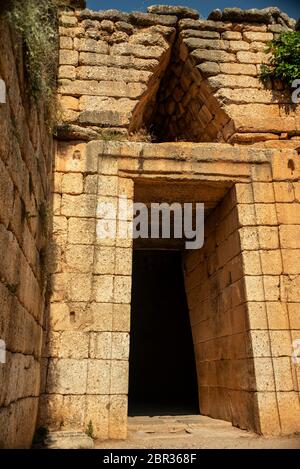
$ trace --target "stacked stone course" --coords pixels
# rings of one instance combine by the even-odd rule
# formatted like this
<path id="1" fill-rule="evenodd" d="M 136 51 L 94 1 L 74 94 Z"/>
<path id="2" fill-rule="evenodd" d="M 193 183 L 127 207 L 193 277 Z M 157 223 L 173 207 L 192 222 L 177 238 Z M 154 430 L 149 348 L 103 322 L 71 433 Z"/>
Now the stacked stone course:
<path id="1" fill-rule="evenodd" d="M 47 269 L 46 254 L 48 235 L 46 226 L 51 224 L 51 219 L 52 139 L 49 135 L 42 101 L 38 106 L 27 97 L 27 82 L 24 74 L 22 45 L 19 38 L 0 17 L 1 42 L 0 77 L 5 83 L 5 102 L 0 104 L 0 294 L 0 338 L 6 345 L 6 363 L 0 363 L 0 448 L 30 447 L 35 429 L 40 390 L 41 353 L 45 304 L 45 292 L 47 281 Z"/>
<path id="2" fill-rule="evenodd" d="M 284 89 L 281 83 L 269 84 L 267 88 L 259 80 L 261 65 L 268 62 L 266 44 L 281 32 L 291 30 L 295 23 L 277 9 L 246 11 L 226 8 L 222 14 L 214 11 L 208 20 L 199 19 L 194 9 L 157 6 L 149 7 L 149 13 L 122 13 L 115 10 L 96 12 L 85 10 L 64 14 L 61 18 L 60 94 L 62 106 L 64 110 L 63 121 L 58 130 L 61 138 L 90 140 L 102 134 L 115 134 L 125 137 L 145 128 L 157 141 L 215 141 L 245 144 L 266 141 L 289 140 L 290 145 L 300 136 L 299 111 L 292 106 L 290 90 Z"/>

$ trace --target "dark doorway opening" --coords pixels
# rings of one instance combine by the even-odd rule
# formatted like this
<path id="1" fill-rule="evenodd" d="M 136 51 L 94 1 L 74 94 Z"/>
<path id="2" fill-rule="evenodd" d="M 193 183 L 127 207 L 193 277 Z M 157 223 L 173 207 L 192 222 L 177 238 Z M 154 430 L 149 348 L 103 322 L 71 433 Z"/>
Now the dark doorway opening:
<path id="1" fill-rule="evenodd" d="M 176 415 L 199 414 L 198 391 L 196 370 L 192 337 L 185 291 L 181 255 L 181 251 L 155 250 L 135 250 L 133 257 L 133 277 L 131 317 L 130 367 L 129 372 L 129 415 Z"/>

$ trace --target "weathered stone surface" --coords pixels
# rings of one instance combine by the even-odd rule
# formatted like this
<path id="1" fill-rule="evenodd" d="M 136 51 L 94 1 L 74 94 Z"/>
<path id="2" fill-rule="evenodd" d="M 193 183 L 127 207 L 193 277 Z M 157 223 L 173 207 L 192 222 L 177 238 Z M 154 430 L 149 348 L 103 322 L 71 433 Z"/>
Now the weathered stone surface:
<path id="1" fill-rule="evenodd" d="M 228 48 L 229 44 L 227 41 L 224 41 L 212 39 L 211 39 L 189 38 L 188 39 L 184 39 L 184 43 L 188 48 L 189 50 L 200 49 L 207 49 L 220 50 L 224 49 L 224 50 Z"/>
<path id="2" fill-rule="evenodd" d="M 149 70 L 153 70 L 158 64 L 158 60 L 152 59 L 148 59 L 138 58 L 130 56 L 124 56 L 112 55 L 114 56 L 107 55 L 103 55 L 91 53 L 86 53 L 82 52 L 84 53 L 80 53 L 79 62 L 80 65 L 101 65 L 115 67 L 119 67 L 125 69 Z"/>
<path id="3" fill-rule="evenodd" d="M 60 140 L 67 140 L 71 141 L 74 140 L 89 141 L 94 140 L 99 138 L 99 133 L 96 131 L 79 125 L 69 124 L 62 124 L 56 126 L 55 133 L 56 137 Z"/>
<path id="4" fill-rule="evenodd" d="M 193 29 L 185 29 L 181 31 L 181 37 L 186 38 L 190 38 L 188 37 L 194 38 L 198 38 L 196 37 L 207 39 L 220 39 L 220 33 L 213 31 L 204 31 Z"/>
<path id="5" fill-rule="evenodd" d="M 87 433 L 79 432 L 60 431 L 58 432 L 50 432 L 45 441 L 46 447 L 50 449 L 94 449 L 94 444 L 93 439 L 86 434 Z"/>
<path id="6" fill-rule="evenodd" d="M 80 12 L 80 18 L 82 19 L 86 19 L 99 20 L 99 21 L 103 20 L 118 21 L 122 21 L 126 22 L 129 18 L 129 14 L 114 9 L 108 10 L 97 11 L 93 11 L 86 9 Z"/>
<path id="7" fill-rule="evenodd" d="M 212 62 L 224 62 L 226 63 L 231 62 L 235 62 L 236 58 L 234 54 L 231 54 L 224 51 L 213 50 L 197 49 L 191 53 L 191 56 L 195 59 L 196 63 L 199 63 L 207 61 Z"/>
<path id="8" fill-rule="evenodd" d="M 152 5 L 147 8 L 147 11 L 152 14 L 169 15 L 174 15 L 178 17 L 179 18 L 188 18 L 197 19 L 199 18 L 199 14 L 197 10 L 187 7 L 179 6 L 157 5 Z"/>
<path id="9" fill-rule="evenodd" d="M 285 24 L 290 27 L 293 27 L 293 22 L 286 14 L 282 12 L 276 7 L 268 7 L 270 8 L 260 9 L 243 10 L 239 8 L 226 8 L 222 11 L 218 9 L 213 11 L 208 17 L 209 20 L 220 21 L 231 21 L 237 23 L 259 23 L 272 24 L 274 23 Z"/>
<path id="10" fill-rule="evenodd" d="M 206 20 L 181 19 L 178 24 L 179 30 L 191 29 L 207 31 L 212 31 L 221 32 L 221 33 L 228 30 L 231 30 L 232 24 L 228 23 Z"/>
<path id="11" fill-rule="evenodd" d="M 174 26 L 177 22 L 178 21 L 176 16 L 166 15 L 161 15 L 146 13 L 136 12 L 132 12 L 129 16 L 130 21 L 134 24 L 141 26 L 161 25 L 166 26 Z"/>

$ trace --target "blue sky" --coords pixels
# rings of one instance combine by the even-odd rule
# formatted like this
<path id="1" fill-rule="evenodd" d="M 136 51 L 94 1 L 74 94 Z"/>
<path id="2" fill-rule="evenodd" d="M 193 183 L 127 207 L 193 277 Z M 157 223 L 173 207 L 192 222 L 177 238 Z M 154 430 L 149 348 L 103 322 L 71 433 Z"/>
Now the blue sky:
<path id="1" fill-rule="evenodd" d="M 264 8 L 270 6 L 277 6 L 282 10 L 289 14 L 291 17 L 298 18 L 300 17 L 300 1 L 298 0 L 248 0 L 210 0 L 206 1 L 196 0 L 173 0 L 157 1 L 137 0 L 87 0 L 87 5 L 89 9 L 97 10 L 115 8 L 123 11 L 146 10 L 147 6 L 155 4 L 181 5 L 190 6 L 198 10 L 203 17 L 207 17 L 212 10 L 216 8 L 235 7 L 237 6 L 241 8 Z"/>

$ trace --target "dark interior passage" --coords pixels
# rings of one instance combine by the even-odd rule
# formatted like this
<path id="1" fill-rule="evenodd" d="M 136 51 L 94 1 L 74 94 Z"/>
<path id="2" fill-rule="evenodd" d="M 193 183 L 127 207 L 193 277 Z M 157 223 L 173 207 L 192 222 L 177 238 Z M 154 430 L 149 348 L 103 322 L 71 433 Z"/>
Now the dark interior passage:
<path id="1" fill-rule="evenodd" d="M 180 251 L 152 250 L 135 250 L 133 260 L 133 279 L 131 321 L 130 367 L 129 380 L 129 415 L 179 415 L 199 413 L 196 369 L 188 308 L 186 299 Z"/>

